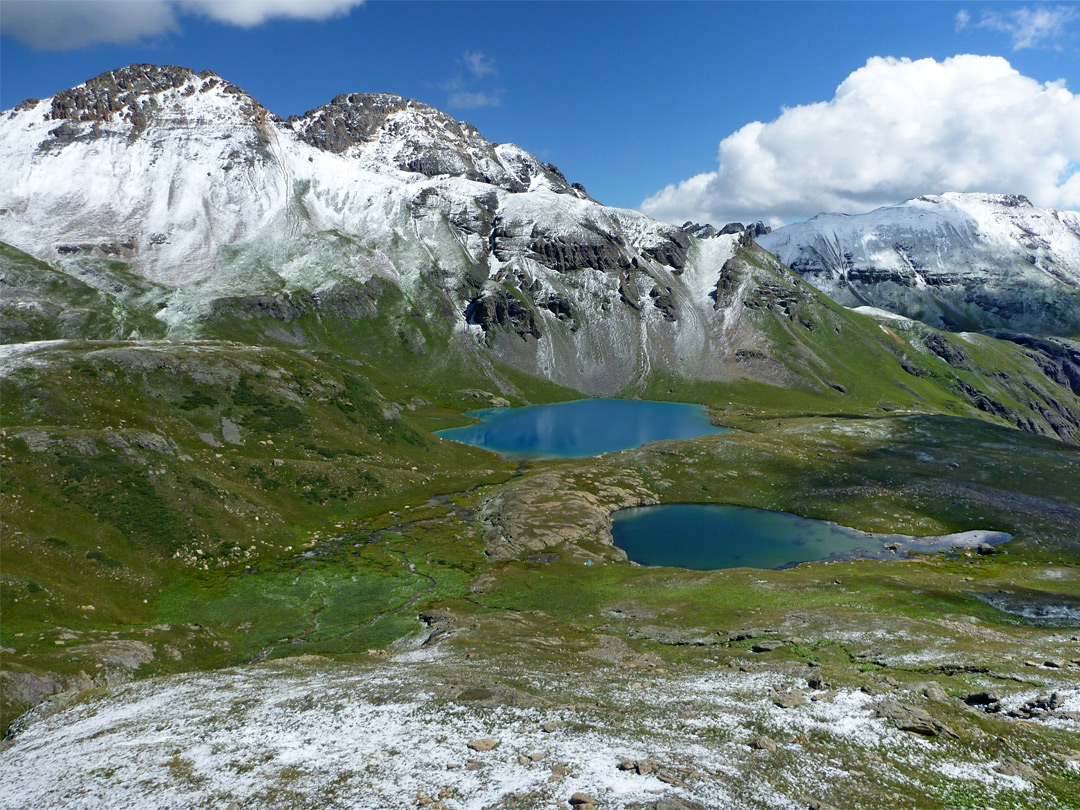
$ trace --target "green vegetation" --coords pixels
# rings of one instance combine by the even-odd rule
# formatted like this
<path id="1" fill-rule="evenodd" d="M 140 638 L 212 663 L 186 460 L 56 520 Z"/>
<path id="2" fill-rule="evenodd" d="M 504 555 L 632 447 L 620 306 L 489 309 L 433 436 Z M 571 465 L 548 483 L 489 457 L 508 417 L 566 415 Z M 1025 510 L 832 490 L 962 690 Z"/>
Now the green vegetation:
<path id="1" fill-rule="evenodd" d="M 313 654 L 355 660 L 443 622 L 449 649 L 503 662 L 500 676 L 521 686 L 533 669 L 591 671 L 598 643 L 645 671 L 744 666 L 756 633 L 790 641 L 770 659 L 779 672 L 818 663 L 835 683 L 861 687 L 872 676 L 908 681 L 939 675 L 944 660 L 1013 674 L 1016 649 L 1064 655 L 1059 635 L 989 606 L 976 595 L 1002 591 L 1080 597 L 1080 448 L 1053 438 L 1046 415 L 1065 394 L 1018 346 L 982 337 L 963 339 L 900 320 L 883 326 L 803 289 L 793 318 L 759 306 L 749 314 L 772 343 L 772 361 L 791 375 L 791 385 L 691 380 L 660 368 L 627 395 L 704 403 L 729 433 L 584 459 L 515 463 L 433 436 L 499 396 L 519 405 L 580 396 L 456 344 L 447 322 L 419 317 L 397 289 L 376 281 L 360 287 L 353 315 L 298 309 L 287 325 L 231 300 L 205 326 L 213 341 L 76 340 L 46 349 L 0 378 L 3 548 L 0 638 L 8 681 L 0 711 L 3 726 L 31 705 L 27 683 L 81 684 L 79 673 L 115 680 Z M 892 561 L 820 562 L 782 571 L 692 572 L 631 566 L 611 544 L 606 522 L 614 509 L 647 502 L 733 503 L 789 511 L 862 529 L 927 535 L 981 528 L 1013 533 L 1002 555 L 930 555 Z M 109 642 L 139 643 L 153 652 L 126 669 L 97 668 Z M 133 282 L 115 306 L 142 314 L 157 291 Z M 948 674 L 953 694 L 978 685 L 978 672 Z M 1033 731 L 1018 747 L 1034 752 L 1041 738 Z M 101 272 L 119 280 L 123 269 L 101 265 Z M 764 273 L 767 258 L 746 259 Z"/>

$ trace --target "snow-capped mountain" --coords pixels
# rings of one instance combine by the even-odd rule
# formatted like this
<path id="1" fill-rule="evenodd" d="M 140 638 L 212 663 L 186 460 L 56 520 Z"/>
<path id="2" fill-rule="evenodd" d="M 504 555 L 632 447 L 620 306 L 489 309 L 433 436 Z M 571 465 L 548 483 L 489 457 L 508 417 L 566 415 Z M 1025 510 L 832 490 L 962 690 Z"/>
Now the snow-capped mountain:
<path id="1" fill-rule="evenodd" d="M 755 237 L 785 255 L 763 225 L 677 228 L 635 211 L 603 206 L 554 168 L 514 145 L 487 142 L 473 127 L 419 102 L 387 94 L 346 94 L 299 117 L 283 120 L 215 73 L 137 64 L 106 73 L 47 100 L 30 100 L 0 115 L 0 243 L 0 331 L 6 344 L 54 338 L 208 337 L 344 353 L 357 361 L 486 384 L 512 396 L 522 372 L 590 394 L 641 393 L 663 386 L 747 380 L 851 398 L 870 408 L 942 401 L 1036 432 L 1072 438 L 1080 428 L 1069 355 L 994 341 L 975 358 L 952 344 L 957 338 L 915 336 L 909 343 L 873 319 L 836 305 L 756 244 Z M 940 237 L 980 256 L 1002 252 L 955 215 L 946 231 L 910 230 L 909 265 L 925 266 Z M 1071 263 L 1069 234 L 1052 232 L 1036 258 L 1036 269 Z M 989 358 L 1039 377 L 1037 392 L 987 371 Z M 1076 277 L 1060 269 L 1058 287 L 1047 286 L 1047 301 L 1069 301 L 1058 293 Z"/>
<path id="2" fill-rule="evenodd" d="M 1037 333 L 1074 335 L 1080 333 L 1080 213 L 1039 209 L 1023 196 L 996 194 L 948 193 L 937 196 L 924 196 L 859 215 L 826 214 L 764 234 L 757 241 L 810 282 L 842 304 L 874 306 L 950 329 L 1008 328 Z"/>
<path id="3" fill-rule="evenodd" d="M 97 286 L 116 283 L 110 259 L 150 286 L 132 285 L 168 329 L 184 334 L 224 311 L 244 319 L 269 306 L 264 297 L 306 291 L 317 308 L 375 281 L 398 289 L 414 311 L 446 314 L 456 338 L 493 352 L 523 370 L 592 392 L 613 392 L 648 376 L 653 366 L 678 363 L 709 379 L 741 375 L 737 350 L 764 357 L 758 332 L 739 333 L 732 324 L 742 310 L 719 311 L 715 292 L 723 270 L 743 237 L 735 232 L 701 244 L 680 229 L 633 211 L 602 206 L 558 171 L 514 145 L 489 143 L 474 128 L 424 104 L 388 94 L 346 94 L 300 117 L 282 120 L 221 76 L 177 67 L 135 65 L 106 73 L 50 99 L 28 101 L 0 116 L 0 239 Z M 788 373 L 778 365 L 758 375 L 778 381 Z"/>

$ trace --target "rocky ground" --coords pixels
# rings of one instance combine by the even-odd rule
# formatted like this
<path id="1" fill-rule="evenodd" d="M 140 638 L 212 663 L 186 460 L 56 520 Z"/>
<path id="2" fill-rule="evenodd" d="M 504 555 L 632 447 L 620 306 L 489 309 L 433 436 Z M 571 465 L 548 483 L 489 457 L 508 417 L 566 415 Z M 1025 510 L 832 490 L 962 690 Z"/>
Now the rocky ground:
<path id="1" fill-rule="evenodd" d="M 962 617 L 957 622 L 986 637 L 985 666 L 942 668 L 930 676 L 910 666 L 854 668 L 823 655 L 826 638 L 801 639 L 753 630 L 673 661 L 670 648 L 638 649 L 617 636 L 603 633 L 549 636 L 542 616 L 500 616 L 467 622 L 446 613 L 427 617 L 427 629 L 388 651 L 370 650 L 366 660 L 344 663 L 309 655 L 232 670 L 174 676 L 56 699 L 22 720 L 0 761 L 0 807 L 408 808 L 651 808 L 661 810 L 708 808 L 1073 808 L 1080 775 L 1080 658 L 1076 662 L 997 657 L 1010 638 Z M 842 634 L 852 646 L 883 643 L 880 630 Z M 1035 654 L 1049 642 L 1070 643 L 1060 630 L 1017 652 Z"/>

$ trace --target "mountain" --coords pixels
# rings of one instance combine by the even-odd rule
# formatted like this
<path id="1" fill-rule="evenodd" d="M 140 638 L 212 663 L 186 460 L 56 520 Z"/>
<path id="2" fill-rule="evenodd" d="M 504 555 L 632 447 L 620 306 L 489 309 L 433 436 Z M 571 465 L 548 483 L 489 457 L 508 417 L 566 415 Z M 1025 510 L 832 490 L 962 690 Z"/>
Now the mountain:
<path id="1" fill-rule="evenodd" d="M 1045 335 L 1080 335 L 1080 213 L 1039 209 L 1023 196 L 1002 194 L 948 193 L 937 196 L 924 196 L 859 215 L 826 214 L 761 235 L 758 242 L 819 289 L 844 305 L 880 307 L 948 330 L 1008 329 Z"/>
<path id="2" fill-rule="evenodd" d="M 0 240 L 13 246 L 0 255 L 0 309 L 5 341 L 88 338 L 212 338 L 306 350 L 324 349 L 428 379 L 459 380 L 522 400 L 523 379 L 540 379 L 584 394 L 679 394 L 732 384 L 764 384 L 810 395 L 850 410 L 929 409 L 989 418 L 1070 440 L 1080 429 L 1080 401 L 1067 373 L 1075 358 L 1068 351 L 990 342 L 986 352 L 948 335 L 905 342 L 892 327 L 835 304 L 762 249 L 778 238 L 762 226 L 682 229 L 633 211 L 603 206 L 549 165 L 511 144 L 491 144 L 472 127 L 424 104 L 389 94 L 348 94 L 286 121 L 213 72 L 134 64 L 109 72 L 47 100 L 28 100 L 0 117 Z M 1047 256 L 1072 244 L 1055 231 Z M 932 250 L 924 240 L 911 248 L 910 255 Z M 1001 364 L 1017 373 L 1002 380 Z"/>
<path id="3" fill-rule="evenodd" d="M 115 804 L 350 806 L 547 806 L 589 790 L 603 807 L 778 806 L 914 806 L 955 800 L 958 766 L 975 775 L 962 789 L 980 807 L 1019 785 L 1016 764 L 987 781 L 992 756 L 1037 770 L 1036 800 L 1076 792 L 1053 747 L 1078 700 L 1062 629 L 1018 624 L 1027 613 L 1072 615 L 1080 518 L 1080 344 L 1066 338 L 1006 331 L 953 333 L 876 307 L 840 305 L 763 248 L 765 225 L 679 228 L 597 202 L 553 166 L 422 103 L 393 95 L 350 93 L 287 121 L 214 73 L 136 64 L 0 114 L 0 654 L 0 805 Z M 826 560 L 777 571 L 741 567 L 709 572 L 630 564 L 610 533 L 616 509 L 656 503 L 713 503 L 786 512 L 894 537 L 991 530 L 1013 535 L 1007 545 L 910 558 L 890 542 L 874 560 Z M 516 461 L 436 436 L 480 408 L 570 400 L 587 393 L 698 402 L 727 432 L 579 459 Z M 938 735 L 883 775 L 864 763 L 930 728 Z M 964 700 L 986 689 L 988 672 L 1006 689 L 984 715 Z M 160 746 L 162 722 L 142 697 L 178 722 L 177 745 Z M 317 729 L 311 762 L 294 758 L 298 730 Z M 211 760 L 182 742 L 210 732 Z M 818 766 L 788 754 L 811 739 Z M 699 717 L 736 717 L 707 729 Z M 346 759 L 321 745 L 340 738 Z M 1009 739 L 1007 750 L 969 742 Z"/>

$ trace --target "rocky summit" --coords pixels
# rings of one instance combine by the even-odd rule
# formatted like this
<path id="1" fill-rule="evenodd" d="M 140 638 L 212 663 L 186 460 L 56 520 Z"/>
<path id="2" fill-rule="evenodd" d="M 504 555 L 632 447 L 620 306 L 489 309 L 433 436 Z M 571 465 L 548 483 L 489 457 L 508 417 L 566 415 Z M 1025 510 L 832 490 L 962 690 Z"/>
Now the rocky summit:
<path id="1" fill-rule="evenodd" d="M 667 810 L 798 808 L 1004 807 L 1072 810 L 1080 783 L 1080 567 L 1080 239 L 1076 214 L 1040 210 L 1020 196 L 942 193 L 858 216 L 826 215 L 770 231 L 762 222 L 673 225 L 600 203 L 556 167 L 421 102 L 388 93 L 346 92 L 300 116 L 282 118 L 215 72 L 134 64 L 0 114 L 0 656 L 0 807 L 410 807 L 446 810 L 559 807 Z M 623 509 L 681 502 L 793 513 L 857 540 L 858 549 L 779 568 L 700 571 L 637 563 L 612 537 L 613 515 Z M 716 431 L 584 458 L 510 457 L 439 438 L 479 409 L 546 405 L 540 431 L 575 431 L 558 403 L 594 395 L 702 404 Z M 694 542 L 740 543 L 711 531 Z"/>

